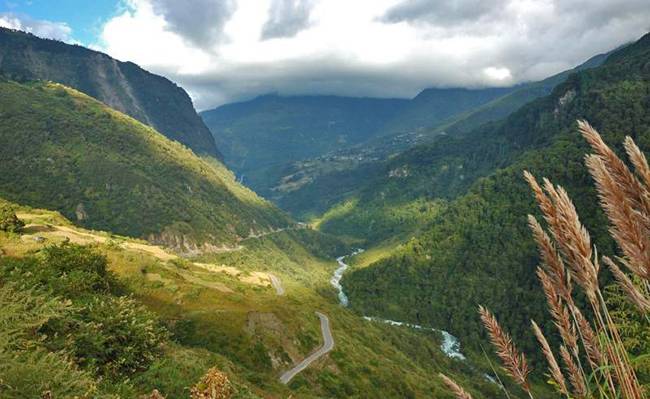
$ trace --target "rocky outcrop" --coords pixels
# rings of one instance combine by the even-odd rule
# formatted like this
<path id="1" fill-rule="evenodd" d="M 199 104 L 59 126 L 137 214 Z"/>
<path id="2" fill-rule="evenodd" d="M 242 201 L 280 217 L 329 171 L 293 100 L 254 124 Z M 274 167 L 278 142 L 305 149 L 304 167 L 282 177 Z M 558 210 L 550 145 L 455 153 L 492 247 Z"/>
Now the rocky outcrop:
<path id="1" fill-rule="evenodd" d="M 215 237 L 210 237 L 209 240 L 200 240 L 189 234 L 181 233 L 169 228 L 158 234 L 150 234 L 146 239 L 153 244 L 162 246 L 170 249 L 182 256 L 194 256 L 207 253 L 215 253 L 232 251 L 242 249 L 238 244 L 231 245 L 227 244 L 217 245 L 211 242 L 215 242 Z"/>

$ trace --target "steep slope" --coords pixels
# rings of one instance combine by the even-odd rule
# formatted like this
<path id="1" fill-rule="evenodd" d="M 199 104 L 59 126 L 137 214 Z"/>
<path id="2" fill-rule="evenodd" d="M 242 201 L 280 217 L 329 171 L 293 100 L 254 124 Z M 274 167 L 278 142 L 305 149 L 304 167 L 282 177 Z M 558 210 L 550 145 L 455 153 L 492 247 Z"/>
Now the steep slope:
<path id="1" fill-rule="evenodd" d="M 290 225 L 290 220 L 278 209 L 234 181 L 234 176 L 214 158 L 202 159 L 180 144 L 166 138 L 151 128 L 73 89 L 54 83 L 0 81 L 0 197 L 30 205 L 54 209 L 90 228 L 105 229 L 121 234 L 145 238 L 184 250 L 211 249 L 234 242 L 253 233 L 259 233 Z"/>
<path id="2" fill-rule="evenodd" d="M 47 80 L 63 84 L 76 89 L 103 102 L 113 108 L 151 126 L 169 138 L 181 142 L 198 153 L 219 156 L 213 139 L 209 131 L 195 111 L 190 98 L 185 91 L 164 77 L 152 74 L 129 62 L 120 62 L 104 54 L 76 45 L 70 45 L 57 41 L 39 38 L 31 34 L 0 27 L 0 73 L 14 80 Z"/>
<path id="3" fill-rule="evenodd" d="M 564 186 L 575 201 L 581 217 L 594 237 L 600 254 L 616 253 L 607 233 L 607 223 L 598 207 L 595 192 L 582 160 L 587 148 L 577 132 L 575 120 L 583 117 L 595 125 L 608 143 L 620 149 L 625 134 L 631 135 L 644 151 L 650 151 L 650 35 L 646 35 L 636 43 L 613 53 L 602 66 L 572 75 L 549 95 L 527 105 L 500 123 L 485 126 L 466 138 L 457 140 L 456 145 L 465 147 L 464 154 L 435 165 L 447 165 L 449 181 L 460 180 L 463 175 L 476 177 L 490 168 L 496 169 L 474 183 L 468 193 L 450 202 L 423 231 L 388 257 L 350 274 L 343 282 L 348 289 L 352 306 L 360 311 L 445 327 L 470 342 L 478 343 L 481 332 L 476 313 L 477 304 L 486 304 L 502 317 L 503 323 L 525 347 L 534 350 L 534 342 L 528 333 L 530 317 L 538 321 L 547 319 L 542 292 L 533 273 L 539 260 L 526 223 L 526 215 L 536 211 L 530 191 L 522 179 L 522 170 L 527 169 L 539 177 L 545 176 Z M 443 192 L 434 186 L 422 190 L 424 197 Z M 445 161 L 444 153 L 435 158 L 422 160 L 426 163 Z M 401 184 L 408 184 L 408 176 Z"/>

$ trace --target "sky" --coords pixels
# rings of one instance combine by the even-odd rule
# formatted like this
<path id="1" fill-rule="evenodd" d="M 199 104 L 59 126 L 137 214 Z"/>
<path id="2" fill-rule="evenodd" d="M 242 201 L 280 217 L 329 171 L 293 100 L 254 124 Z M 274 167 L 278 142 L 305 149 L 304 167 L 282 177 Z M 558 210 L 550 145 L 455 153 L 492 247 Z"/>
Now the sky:
<path id="1" fill-rule="evenodd" d="M 540 79 L 573 67 L 591 57 L 638 38 L 650 30 L 650 6 L 646 0 L 197 0 L 0 0 L 0 26 L 29 31 L 37 35 L 83 45 L 105 52 L 119 60 L 135 62 L 147 70 L 167 77 L 187 89 L 199 109 L 207 109 L 229 102 L 245 100 L 263 94 L 326 94 L 379 97 L 412 97 L 427 87 L 478 87 L 505 86 Z"/>

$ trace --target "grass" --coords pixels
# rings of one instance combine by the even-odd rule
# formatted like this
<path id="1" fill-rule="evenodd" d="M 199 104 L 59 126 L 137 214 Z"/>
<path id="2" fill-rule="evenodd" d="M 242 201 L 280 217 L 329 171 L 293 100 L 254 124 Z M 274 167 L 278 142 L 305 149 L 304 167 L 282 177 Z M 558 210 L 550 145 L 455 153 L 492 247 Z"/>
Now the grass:
<path id="1" fill-rule="evenodd" d="M 157 252 L 143 249 L 148 243 L 99 231 L 89 231 L 74 226 L 57 212 L 22 207 L 17 210 L 27 224 L 26 235 L 0 234 L 0 247 L 5 255 L 17 257 L 25 256 L 49 245 L 64 241 L 65 237 L 57 233 L 62 226 L 79 236 L 95 238 L 94 246 L 108 258 L 110 268 L 137 300 L 158 315 L 171 332 L 173 339 L 165 346 L 163 355 L 146 370 L 129 376 L 129 381 L 100 387 L 103 391 L 129 397 L 150 392 L 155 388 L 169 397 L 187 397 L 188 390 L 208 368 L 216 366 L 244 391 L 267 397 L 286 397 L 290 395 L 303 398 L 330 397 L 447 397 L 444 385 L 436 375 L 442 371 L 461 381 L 477 397 L 491 397 L 497 388 L 478 377 L 480 369 L 489 370 L 475 355 L 472 367 L 446 357 L 439 349 L 440 335 L 364 321 L 359 315 L 338 305 L 335 293 L 328 280 L 336 265 L 332 258 L 351 248 L 312 230 L 286 231 L 242 242 L 243 248 L 192 259 L 179 258 L 160 248 L 167 256 L 156 256 Z M 334 350 L 301 373 L 287 387 L 279 383 L 278 376 L 321 344 L 322 339 L 316 309 L 328 315 L 335 340 Z M 251 284 L 245 277 L 254 272 L 273 273 L 282 280 L 287 293 L 279 297 L 270 285 Z M 209 263 L 232 272 L 210 272 L 194 263 Z M 45 238 L 44 242 L 35 241 L 36 236 Z"/>
<path id="2" fill-rule="evenodd" d="M 622 255 L 613 259 L 599 254 L 587 230 L 580 221 L 574 205 L 564 188 L 553 184 L 546 178 L 541 186 L 527 170 L 524 174 L 542 213 L 545 227 L 533 216 L 529 215 L 529 224 L 538 247 L 542 263 L 537 271 L 557 333 L 561 340 L 558 351 L 565 369 L 561 369 L 552 348 L 540 327 L 532 320 L 532 327 L 548 367 L 549 383 L 560 397 L 641 399 L 646 397 L 646 389 L 637 374 L 644 371 L 643 359 L 648 353 L 643 353 L 632 362 L 633 349 L 624 332 L 640 316 L 645 318 L 650 307 L 649 293 L 650 267 L 647 241 L 650 228 L 650 207 L 648 203 L 650 179 L 650 170 L 645 156 L 628 135 L 625 140 L 625 149 L 635 169 L 635 174 L 603 140 L 598 132 L 586 122 L 578 121 L 579 129 L 594 153 L 584 159 L 597 187 L 601 205 L 609 220 L 610 232 Z M 503 330 L 495 317 L 484 306 L 478 306 L 481 318 L 506 372 L 531 399 L 535 397 L 529 382 L 530 369 L 524 353 L 519 352 L 508 333 Z M 613 290 L 602 290 L 599 278 L 601 262 L 609 267 L 615 277 L 618 291 L 625 295 L 629 306 L 636 309 L 625 318 L 612 318 L 612 300 L 603 294 L 612 295 Z M 451 380 L 447 380 L 447 385 L 459 399 L 471 399 L 471 395 L 466 393 Z M 586 304 L 578 303 L 582 295 L 586 300 Z M 625 272 L 617 264 L 625 265 Z"/>

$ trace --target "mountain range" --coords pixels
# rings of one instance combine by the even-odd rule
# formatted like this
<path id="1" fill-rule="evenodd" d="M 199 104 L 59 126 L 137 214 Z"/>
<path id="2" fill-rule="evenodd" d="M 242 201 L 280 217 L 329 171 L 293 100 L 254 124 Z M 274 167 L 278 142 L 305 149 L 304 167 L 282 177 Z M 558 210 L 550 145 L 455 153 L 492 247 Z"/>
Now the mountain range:
<path id="1" fill-rule="evenodd" d="M 344 282 L 349 289 L 351 305 L 364 313 L 405 318 L 414 322 L 447 326 L 455 333 L 471 342 L 479 342 L 480 323 L 475 311 L 476 303 L 485 304 L 504 317 L 502 322 L 515 336 L 517 341 L 533 349 L 534 339 L 522 314 L 539 321 L 548 317 L 534 271 L 539 259 L 527 226 L 526 215 L 536 211 L 530 191 L 522 177 L 525 169 L 539 177 L 548 177 L 567 189 L 601 253 L 616 253 L 604 217 L 598 206 L 597 196 L 583 162 L 588 147 L 577 131 L 576 119 L 589 120 L 620 154 L 624 135 L 630 135 L 644 151 L 650 150 L 649 83 L 650 34 L 637 42 L 611 53 L 602 65 L 572 74 L 548 95 L 529 103 L 500 122 L 484 125 L 463 136 L 452 137 L 408 151 L 393 161 L 392 165 L 409 172 L 369 185 L 353 206 L 340 206 L 340 211 L 321 224 L 323 231 L 340 231 L 381 241 L 391 237 L 390 230 L 372 231 L 373 224 L 389 216 L 393 208 L 404 209 L 409 204 L 443 201 L 429 218 L 424 217 L 422 208 L 412 207 L 412 213 L 404 217 L 413 221 L 402 246 L 385 251 L 376 262 L 353 271 Z M 368 210 L 360 215 L 354 210 L 361 205 Z"/>
<path id="2" fill-rule="evenodd" d="M 327 96 L 285 97 L 274 95 L 260 97 L 243 103 L 228 104 L 201 114 L 223 152 L 225 163 L 253 189 L 299 218 L 308 218 L 319 214 L 356 192 L 367 182 L 392 169 L 386 161 L 411 148 L 426 144 L 442 135 L 463 134 L 485 123 L 502 119 L 530 101 L 549 94 L 554 87 L 566 79 L 571 73 L 600 65 L 608 54 L 602 54 L 593 57 L 575 68 L 552 76 L 541 81 L 522 84 L 513 87 L 478 89 L 425 89 L 412 99 L 371 99 Z"/>
<path id="3" fill-rule="evenodd" d="M 278 186 L 285 185 L 284 189 L 293 190 L 306 183 L 295 176 L 286 177 L 295 163 L 307 161 L 338 152 L 342 149 L 362 147 L 376 139 L 396 136 L 426 130 L 452 117 L 483 104 L 512 90 L 511 88 L 475 90 L 461 89 L 426 89 L 412 99 L 382 99 L 324 96 L 299 96 L 287 97 L 275 95 L 262 96 L 243 103 L 228 104 L 212 110 L 202 112 L 201 116 L 213 133 L 216 141 L 224 154 L 224 160 L 237 174 L 243 176 L 251 187 L 264 196 L 277 198 Z M 355 162 L 354 158 L 363 158 L 364 154 L 346 156 L 346 161 Z"/>
<path id="4" fill-rule="evenodd" d="M 41 396 L 139 397 L 156 389 L 169 397 L 182 397 L 216 366 L 229 375 L 228 386 L 241 398 L 297 395 L 308 398 L 377 395 L 422 397 L 434 391 L 446 395 L 442 382 L 428 377 L 442 369 L 469 383 L 476 392 L 493 392 L 497 389 L 445 355 L 440 346 L 444 337 L 436 331 L 423 334 L 367 321 L 339 305 L 329 282 L 338 254 L 352 252 L 352 248 L 338 239 L 294 222 L 289 216 L 236 181 L 235 176 L 212 154 L 196 151 L 91 95 L 67 85 L 68 65 L 78 59 L 65 60 L 59 50 L 89 52 L 79 47 L 45 40 L 36 46 L 42 59 L 50 57 L 46 50 L 54 45 L 62 73 L 52 64 L 46 78 L 4 70 L 0 77 L 0 283 L 0 396 L 11 398 Z M 277 376 L 311 352 L 321 339 L 315 309 L 330 317 L 336 348 L 317 365 L 301 372 L 290 384 L 283 384 Z M 43 40 L 17 31 L 4 31 L 0 46 L 16 47 L 12 40 Z M 428 356 L 415 355 L 424 348 Z M 87 64 L 75 66 L 86 72 Z"/>
<path id="5" fill-rule="evenodd" d="M 583 157 L 590 150 L 577 130 L 576 120 L 587 119 L 619 155 L 625 135 L 630 135 L 644 153 L 650 152 L 650 35 L 545 80 L 504 88 L 429 88 L 411 99 L 266 95 L 197 114 L 187 93 L 170 80 L 89 49 L 0 27 L 0 397 L 199 398 L 219 392 L 226 398 L 454 398 L 440 372 L 456 380 L 475 398 L 528 397 L 486 351 L 489 339 L 476 312 L 479 304 L 487 306 L 531 361 L 530 397 L 557 398 L 529 321 L 534 318 L 554 349 L 560 341 L 535 272 L 541 259 L 528 227 L 527 214 L 542 218 L 523 176 L 525 170 L 566 187 L 600 254 L 619 255 Z M 649 321 L 620 305 L 613 314 L 643 386 L 650 387 Z M 599 277 L 607 293 L 617 299 L 612 277 L 604 271 Z M 576 294 L 575 302 L 582 307 L 587 299 Z"/>

